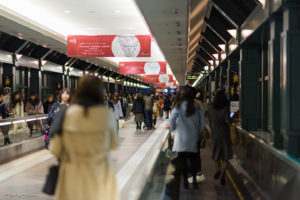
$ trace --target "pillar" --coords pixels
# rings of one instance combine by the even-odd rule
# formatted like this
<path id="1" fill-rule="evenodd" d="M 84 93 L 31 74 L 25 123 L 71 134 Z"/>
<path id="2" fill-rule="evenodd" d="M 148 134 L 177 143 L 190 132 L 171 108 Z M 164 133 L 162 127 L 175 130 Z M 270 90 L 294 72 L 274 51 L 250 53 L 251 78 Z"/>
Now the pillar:
<path id="1" fill-rule="evenodd" d="M 249 131 L 253 130 L 257 130 L 260 126 L 260 116 L 259 107 L 260 101 L 259 78 L 261 70 L 260 69 L 260 56 L 258 48 L 249 48 L 245 47 L 240 50 L 240 62 L 239 66 L 240 76 L 240 112 L 241 122 L 242 128 Z"/>
<path id="2" fill-rule="evenodd" d="M 289 7 L 284 7 L 283 14 L 283 30 L 281 34 L 281 43 L 280 50 L 281 48 L 280 72 L 281 76 L 280 83 L 281 88 L 280 91 L 281 100 L 280 98 L 281 112 L 281 131 L 283 135 L 284 139 L 284 145 L 287 149 L 288 153 L 294 156 L 300 156 L 300 97 L 299 87 L 300 83 L 300 77 L 299 79 L 300 69 L 299 65 L 300 61 L 300 53 L 299 49 L 300 45 L 300 14 L 300 6 L 296 7 L 296 5 L 290 4 Z"/>
<path id="3" fill-rule="evenodd" d="M 268 79 L 269 77 L 268 86 L 268 130 L 272 135 L 274 139 L 274 146 L 279 149 L 283 149 L 283 137 L 280 131 L 280 91 L 280 34 L 282 30 L 282 16 L 275 15 L 270 22 L 270 39 L 268 45 L 268 64 L 269 72 Z"/>

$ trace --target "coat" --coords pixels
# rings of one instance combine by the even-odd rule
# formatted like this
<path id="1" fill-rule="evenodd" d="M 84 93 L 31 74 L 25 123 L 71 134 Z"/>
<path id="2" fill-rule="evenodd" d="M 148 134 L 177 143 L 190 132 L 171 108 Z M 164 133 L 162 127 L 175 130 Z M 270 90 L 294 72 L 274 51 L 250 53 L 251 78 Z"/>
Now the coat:
<path id="1" fill-rule="evenodd" d="M 28 101 L 26 105 L 25 111 L 29 114 L 27 115 L 33 115 L 44 114 L 44 110 L 43 105 L 41 101 L 39 101 L 39 103 L 35 106 L 30 102 L 32 101 Z"/>
<path id="2" fill-rule="evenodd" d="M 198 104 L 194 103 L 196 110 L 194 114 L 188 117 L 186 115 L 187 103 L 185 100 L 181 105 L 180 107 L 175 107 L 172 111 L 170 119 L 170 125 L 171 123 L 170 131 L 175 131 L 175 136 L 174 140 L 173 151 L 178 152 L 194 152 L 194 153 L 198 152 L 197 144 L 198 142 L 199 134 L 201 133 L 205 126 L 205 118 L 203 113 Z"/>
<path id="3" fill-rule="evenodd" d="M 144 102 L 142 101 L 135 100 L 133 106 L 133 112 L 136 113 L 144 113 Z"/>
<path id="4" fill-rule="evenodd" d="M 211 130 L 211 135 L 213 151 L 213 155 L 212 156 L 214 160 L 228 160 L 232 158 L 232 153 L 230 136 L 229 127 L 230 122 L 229 111 L 229 106 L 228 106 L 223 109 L 219 110 L 215 109 L 211 104 L 208 109 L 208 117 Z"/>
<path id="5" fill-rule="evenodd" d="M 167 96 L 164 101 L 164 111 L 170 111 L 171 109 L 171 102 L 169 98 Z"/>
<path id="6" fill-rule="evenodd" d="M 159 113 L 158 104 L 156 101 L 153 106 L 153 117 L 159 117 Z"/>
<path id="7" fill-rule="evenodd" d="M 118 146 L 117 129 L 116 121 L 113 112 L 103 106 L 95 106 L 89 107 L 86 116 L 84 107 L 79 105 L 72 105 L 67 110 L 64 117 L 61 134 L 55 134 L 51 140 L 50 145 L 50 150 L 60 161 L 60 166 L 58 180 L 55 195 L 55 200 L 118 200 L 119 198 L 116 180 L 114 171 L 112 167 L 112 160 L 109 152 Z"/>
<path id="8" fill-rule="evenodd" d="M 113 103 L 113 108 L 114 106 L 113 112 L 114 110 L 115 119 L 118 120 L 123 117 L 123 113 L 121 103 L 119 100 L 117 103 Z"/>
<path id="9" fill-rule="evenodd" d="M 145 96 L 144 98 L 145 106 L 145 110 L 152 110 L 153 108 L 154 101 L 153 97 L 149 96 Z"/>

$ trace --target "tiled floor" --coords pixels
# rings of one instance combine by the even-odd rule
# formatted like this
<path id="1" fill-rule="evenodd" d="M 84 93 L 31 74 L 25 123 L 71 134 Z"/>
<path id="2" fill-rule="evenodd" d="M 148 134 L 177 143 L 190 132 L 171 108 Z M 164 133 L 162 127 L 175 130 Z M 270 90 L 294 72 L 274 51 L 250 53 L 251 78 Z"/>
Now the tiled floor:
<path id="1" fill-rule="evenodd" d="M 44 150 L 31 155 L 29 155 L 11 162 L 0 166 L 0 200 L 49 200 L 53 199 L 53 197 L 45 195 L 41 192 L 49 166 L 56 163 L 56 159 L 51 156 L 47 150 Z M 136 151 L 147 139 L 151 135 L 153 131 L 135 131 L 135 124 L 132 119 L 127 121 L 126 122 L 125 127 L 120 130 L 121 145 L 116 151 L 112 152 L 113 161 L 115 162 L 116 173 L 122 168 L 129 159 Z M 157 126 L 159 126 L 161 122 L 159 119 Z"/>

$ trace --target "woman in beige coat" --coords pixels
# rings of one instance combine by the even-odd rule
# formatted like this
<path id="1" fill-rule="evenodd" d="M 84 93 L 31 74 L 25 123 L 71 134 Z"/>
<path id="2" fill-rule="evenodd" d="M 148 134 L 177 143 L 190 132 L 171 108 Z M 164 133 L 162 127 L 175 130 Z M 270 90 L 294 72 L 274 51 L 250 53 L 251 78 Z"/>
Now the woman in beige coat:
<path id="1" fill-rule="evenodd" d="M 119 199 L 116 181 L 110 154 L 110 150 L 114 149 L 118 146 L 117 131 L 117 126 L 114 114 L 103 105 L 104 101 L 103 86 L 101 81 L 98 77 L 92 76 L 86 76 L 80 79 L 79 85 L 71 106 L 64 111 L 63 117 L 56 117 L 51 128 L 53 132 L 60 126 L 61 133 L 54 133 L 52 138 L 50 142 L 50 150 L 60 161 L 59 175 L 55 193 L 55 200 L 115 200 Z M 62 123 L 59 125 L 59 120 Z"/>

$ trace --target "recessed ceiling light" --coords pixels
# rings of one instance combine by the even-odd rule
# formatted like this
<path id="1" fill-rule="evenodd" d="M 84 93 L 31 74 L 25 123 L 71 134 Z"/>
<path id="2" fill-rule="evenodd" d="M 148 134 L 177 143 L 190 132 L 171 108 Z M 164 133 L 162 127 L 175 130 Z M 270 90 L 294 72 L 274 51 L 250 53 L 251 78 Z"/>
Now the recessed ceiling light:
<path id="1" fill-rule="evenodd" d="M 118 10 L 114 10 L 114 13 L 120 13 L 122 11 Z"/>
<path id="2" fill-rule="evenodd" d="M 72 12 L 69 10 L 65 10 L 64 13 L 66 14 L 70 14 Z"/>

